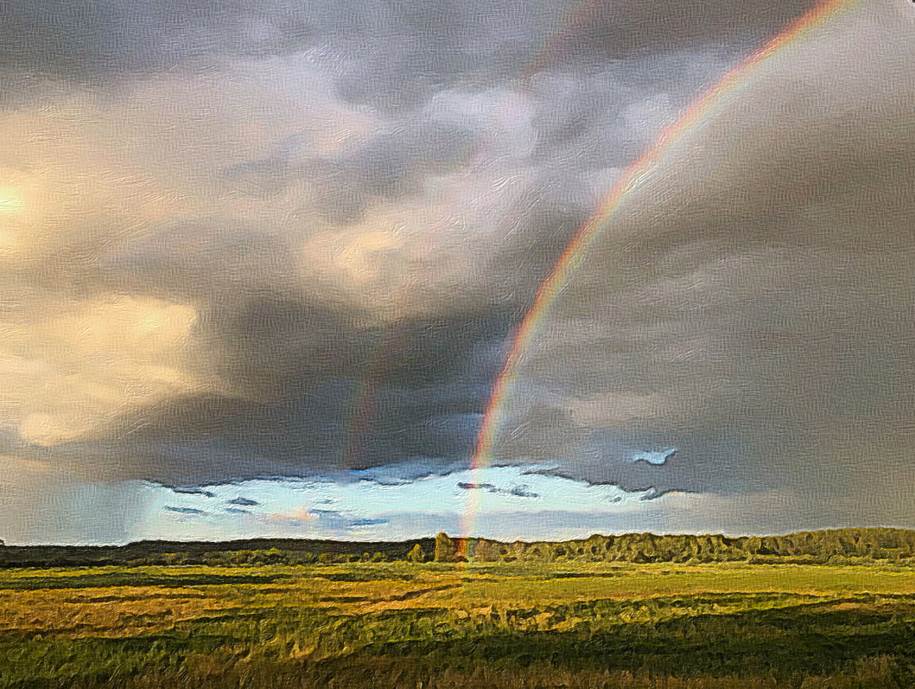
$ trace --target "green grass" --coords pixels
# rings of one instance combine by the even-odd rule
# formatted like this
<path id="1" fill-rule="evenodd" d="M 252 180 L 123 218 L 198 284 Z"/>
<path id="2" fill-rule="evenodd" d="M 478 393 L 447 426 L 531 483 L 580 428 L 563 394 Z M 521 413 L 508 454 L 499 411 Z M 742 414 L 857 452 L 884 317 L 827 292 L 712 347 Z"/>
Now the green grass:
<path id="1" fill-rule="evenodd" d="M 340 687 L 507 688 L 520 687 L 662 687 L 687 689 L 744 687 L 849 688 L 915 686 L 915 569 L 897 565 L 829 566 L 720 564 L 716 565 L 524 564 L 466 565 L 387 563 L 324 566 L 170 567 L 0 570 L 0 689 L 35 687 Z"/>

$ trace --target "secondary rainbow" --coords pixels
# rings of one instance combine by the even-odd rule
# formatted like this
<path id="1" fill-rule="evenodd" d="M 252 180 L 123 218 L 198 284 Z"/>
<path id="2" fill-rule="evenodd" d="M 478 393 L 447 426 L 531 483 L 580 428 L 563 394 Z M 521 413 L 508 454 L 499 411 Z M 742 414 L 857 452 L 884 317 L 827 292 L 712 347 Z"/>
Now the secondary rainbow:
<path id="1" fill-rule="evenodd" d="M 556 262 L 551 272 L 538 288 L 531 306 L 510 339 L 511 345 L 502 368 L 494 382 L 477 439 L 471 463 L 471 471 L 475 478 L 476 472 L 489 465 L 493 445 L 500 421 L 505 400 L 513 379 L 517 363 L 550 305 L 570 275 L 580 263 L 588 248 L 630 190 L 636 186 L 640 177 L 664 154 L 673 142 L 707 116 L 714 105 L 727 93 L 747 82 L 755 67 L 786 46 L 795 42 L 841 10 L 855 4 L 858 0 L 823 0 L 746 58 L 692 103 L 676 122 L 664 129 L 654 144 L 638 159 L 628 166 L 598 208 L 576 232 Z M 479 509 L 479 490 L 471 490 L 464 514 L 461 532 L 465 536 L 472 536 Z"/>

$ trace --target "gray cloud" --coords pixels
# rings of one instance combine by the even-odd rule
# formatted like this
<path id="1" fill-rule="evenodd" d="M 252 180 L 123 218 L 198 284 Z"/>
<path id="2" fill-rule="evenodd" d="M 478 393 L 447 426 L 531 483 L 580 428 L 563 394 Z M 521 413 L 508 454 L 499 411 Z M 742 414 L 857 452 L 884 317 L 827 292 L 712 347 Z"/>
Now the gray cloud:
<path id="1" fill-rule="evenodd" d="M 915 141 L 909 126 L 915 95 L 907 75 L 915 54 L 896 26 L 896 8 L 882 5 L 837 19 L 830 29 L 784 52 L 749 79 L 745 92 L 726 99 L 700 129 L 687 134 L 641 182 L 605 226 L 583 263 L 553 304 L 518 371 L 519 381 L 496 457 L 570 459 L 563 471 L 600 482 L 618 482 L 630 487 L 652 485 L 659 495 L 677 489 L 722 492 L 789 491 L 819 503 L 832 518 L 877 509 L 885 522 L 909 523 L 914 515 L 891 486 L 912 481 L 912 345 L 915 335 L 908 317 L 915 295 L 910 268 L 915 251 L 910 229 L 915 213 L 907 188 L 915 170 Z M 678 446 L 678 461 L 652 468 L 628 460 L 643 447 Z M 519 447 L 513 436 L 533 415 L 551 418 L 551 433 Z M 847 45 L 849 32 L 879 42 L 864 65 Z"/>
<path id="2" fill-rule="evenodd" d="M 275 514 L 267 515 L 268 519 L 272 521 L 292 525 L 313 528 L 330 533 L 345 534 L 362 529 L 389 524 L 388 520 L 383 518 L 356 517 L 340 511 L 323 509 L 313 509 L 306 511 L 300 511 L 290 514 Z"/>
<path id="3" fill-rule="evenodd" d="M 248 498 L 241 496 L 234 498 L 227 501 L 227 504 L 238 506 L 247 507 L 256 506 L 260 504 L 258 501 Z"/>
<path id="4" fill-rule="evenodd" d="M 411 106 L 443 87 L 459 84 L 478 88 L 538 71 L 586 65 L 704 45 L 748 45 L 773 32 L 812 4 L 806 0 L 784 0 L 761 7 L 751 2 L 599 3 L 573 1 L 556 3 L 472 2 L 458 4 L 394 2 L 297 2 L 270 0 L 253 5 L 235 0 L 219 3 L 160 0 L 139 6 L 116 1 L 77 5 L 59 0 L 39 4 L 16 0 L 6 4 L 0 18 L 0 31 L 6 38 L 0 51 L 0 62 L 14 75 L 57 77 L 95 83 L 178 69 L 201 70 L 223 69 L 234 60 L 267 58 L 307 52 L 339 73 L 339 90 L 344 97 L 388 109 Z"/>
<path id="5" fill-rule="evenodd" d="M 186 507 L 170 506 L 165 506 L 163 509 L 167 511 L 179 514 L 197 516 L 206 514 L 206 512 L 202 510 L 195 508 Z"/>
<path id="6" fill-rule="evenodd" d="M 334 224 L 347 224 L 362 218 L 367 207 L 372 204 L 420 194 L 424 179 L 431 175 L 441 175 L 458 168 L 472 155 L 477 145 L 477 134 L 465 126 L 433 121 L 434 113 L 419 111 L 412 116 L 399 119 L 394 126 L 375 132 L 357 145 L 330 156 L 316 156 L 307 152 L 307 142 L 285 142 L 267 158 L 237 164 L 224 172 L 229 185 L 254 195 L 273 194 L 305 181 L 311 190 L 315 210 L 320 217 Z"/>
<path id="7" fill-rule="evenodd" d="M 489 318 L 457 317 L 448 320 L 398 325 L 399 331 L 384 336 L 393 348 L 372 350 L 367 343 L 355 345 L 367 359 L 347 362 L 345 344 L 338 339 L 343 333 L 329 331 L 326 340 L 317 339 L 308 317 L 282 310 L 282 320 L 263 318 L 225 334 L 223 342 L 249 337 L 241 354 L 230 358 L 229 379 L 249 394 L 239 397 L 196 395 L 176 398 L 118 419 L 92 439 L 56 448 L 56 453 L 81 464 L 86 453 L 104 458 L 102 472 L 111 476 L 150 479 L 168 483 L 213 483 L 230 479 L 332 472 L 411 460 L 433 467 L 466 460 L 488 392 L 487 378 L 495 374 L 498 359 L 480 360 L 475 350 L 476 343 L 490 332 Z M 275 303 L 268 313 L 277 314 Z"/>
<path id="8" fill-rule="evenodd" d="M 126 73 L 168 70 L 184 64 L 240 55 L 273 54 L 303 46 L 314 30 L 308 28 L 305 7 L 285 2 L 264 2 L 255 9 L 243 2 L 228 2 L 217 5 L 202 1 L 178 2 L 163 0 L 138 6 L 116 1 L 77 5 L 60 0 L 39 4 L 24 2 L 7 3 L 0 18 L 0 28 L 6 38 L 1 54 L 4 65 L 22 70 L 80 78 L 104 74 L 116 76 Z"/>
<path id="9" fill-rule="evenodd" d="M 490 493 L 497 494 L 511 495 L 516 497 L 531 498 L 538 498 L 540 495 L 534 492 L 526 485 L 514 485 L 509 488 L 502 488 L 490 483 L 484 483 L 458 482 L 457 487 L 463 490 L 483 490 Z"/>
<path id="10" fill-rule="evenodd" d="M 209 498 L 215 498 L 215 493 L 201 488 L 193 487 L 173 487 L 172 491 L 177 494 L 198 495 Z"/>
<path id="11" fill-rule="evenodd" d="M 343 469 L 370 469 L 391 482 L 466 465 L 509 337 L 569 239 L 599 204 L 613 180 L 699 92 L 760 41 L 804 10 L 806 2 L 570 3 L 295 3 L 273 0 L 253 7 L 245 3 L 7 3 L 0 12 L 2 66 L 5 144 L 0 168 L 27 203 L 9 238 L 0 231 L 0 369 L 2 450 L 60 473 L 61 479 L 150 479 L 188 492 L 194 486 L 255 477 L 331 475 Z M 847 494 L 864 476 L 888 519 L 906 517 L 893 486 L 910 479 L 911 265 L 912 92 L 906 18 L 884 3 L 856 10 L 789 51 L 740 88 L 660 163 L 605 230 L 544 320 L 522 363 L 496 449 L 499 462 L 558 461 L 562 475 L 631 487 L 733 493 L 809 487 L 833 498 L 834 512 L 865 514 Z M 630 461 L 635 452 L 676 446 L 677 461 L 658 466 Z M 867 61 L 852 54 L 850 35 L 873 38 Z"/>

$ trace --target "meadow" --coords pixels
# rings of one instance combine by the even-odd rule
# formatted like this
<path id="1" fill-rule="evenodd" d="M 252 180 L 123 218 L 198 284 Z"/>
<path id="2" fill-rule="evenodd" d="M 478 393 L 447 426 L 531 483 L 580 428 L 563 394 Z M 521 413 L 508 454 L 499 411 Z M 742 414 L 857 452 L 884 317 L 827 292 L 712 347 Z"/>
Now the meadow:
<path id="1" fill-rule="evenodd" d="M 0 688 L 57 687 L 195 688 L 226 687 L 434 688 L 597 687 L 692 689 L 741 687 L 854 688 L 915 686 L 915 567 L 908 563 L 829 564 L 669 563 L 458 563 L 362 562 L 334 564 L 216 566 L 186 565 L 0 569 Z"/>

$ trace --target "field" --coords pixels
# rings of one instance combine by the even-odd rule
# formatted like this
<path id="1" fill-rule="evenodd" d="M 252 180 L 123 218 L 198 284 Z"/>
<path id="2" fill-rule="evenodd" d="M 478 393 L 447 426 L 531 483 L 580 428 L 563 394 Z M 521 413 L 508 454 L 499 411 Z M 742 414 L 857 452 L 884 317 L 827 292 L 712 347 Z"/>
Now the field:
<path id="1" fill-rule="evenodd" d="M 829 565 L 562 563 L 459 564 L 390 562 L 314 565 L 101 567 L 0 570 L 0 687 L 297 687 L 382 688 L 619 687 L 715 688 L 737 687 L 915 687 L 915 568 L 905 564 Z"/>

